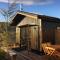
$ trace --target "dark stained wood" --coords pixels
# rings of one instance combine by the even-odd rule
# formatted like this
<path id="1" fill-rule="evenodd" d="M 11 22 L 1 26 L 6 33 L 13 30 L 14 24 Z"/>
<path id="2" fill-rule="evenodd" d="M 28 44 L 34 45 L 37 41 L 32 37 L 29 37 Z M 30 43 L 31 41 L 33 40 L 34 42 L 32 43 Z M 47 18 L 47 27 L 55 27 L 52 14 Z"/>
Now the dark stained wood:
<path id="1" fill-rule="evenodd" d="M 17 26 L 15 25 L 19 24 L 19 22 L 25 18 L 25 16 L 20 14 L 17 14 L 12 21 L 10 25 L 13 26 Z"/>

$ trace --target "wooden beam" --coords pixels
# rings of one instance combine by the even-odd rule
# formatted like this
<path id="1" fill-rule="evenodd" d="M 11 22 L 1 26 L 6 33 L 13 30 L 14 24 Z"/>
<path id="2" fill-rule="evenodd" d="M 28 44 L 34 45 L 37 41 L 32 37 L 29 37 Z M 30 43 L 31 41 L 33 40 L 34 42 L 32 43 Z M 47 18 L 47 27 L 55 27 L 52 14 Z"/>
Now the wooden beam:
<path id="1" fill-rule="evenodd" d="M 33 16 L 34 15 L 30 15 L 26 13 L 20 12 L 21 13 L 17 12 L 17 14 L 19 14 L 27 16 L 32 18 L 36 18 L 37 20 L 37 15 Z"/>

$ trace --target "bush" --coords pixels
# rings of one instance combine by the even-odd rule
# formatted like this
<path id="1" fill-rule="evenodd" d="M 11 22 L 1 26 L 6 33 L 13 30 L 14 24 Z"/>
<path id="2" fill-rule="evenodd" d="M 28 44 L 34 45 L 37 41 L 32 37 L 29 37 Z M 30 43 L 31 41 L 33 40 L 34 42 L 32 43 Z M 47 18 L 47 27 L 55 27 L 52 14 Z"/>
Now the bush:
<path id="1" fill-rule="evenodd" d="M 0 49 L 0 60 L 7 60 L 5 59 L 5 55 L 6 53 L 4 51 Z"/>

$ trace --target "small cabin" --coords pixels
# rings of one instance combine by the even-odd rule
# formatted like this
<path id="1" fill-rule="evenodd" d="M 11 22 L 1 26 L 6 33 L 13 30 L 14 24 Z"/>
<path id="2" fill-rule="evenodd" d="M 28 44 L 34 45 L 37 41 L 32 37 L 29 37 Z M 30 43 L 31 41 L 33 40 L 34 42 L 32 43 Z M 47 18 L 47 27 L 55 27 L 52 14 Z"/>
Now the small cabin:
<path id="1" fill-rule="evenodd" d="M 55 17 L 46 16 L 44 15 L 40 15 L 32 13 L 26 12 L 20 12 L 16 13 L 16 14 L 13 19 L 11 23 L 11 26 L 16 26 L 16 43 L 19 43 L 21 48 L 23 47 L 27 47 L 25 48 L 30 47 L 32 49 L 36 50 L 41 51 L 42 48 L 41 45 L 43 43 L 51 42 L 49 43 L 54 44 L 60 44 L 60 19 Z"/>

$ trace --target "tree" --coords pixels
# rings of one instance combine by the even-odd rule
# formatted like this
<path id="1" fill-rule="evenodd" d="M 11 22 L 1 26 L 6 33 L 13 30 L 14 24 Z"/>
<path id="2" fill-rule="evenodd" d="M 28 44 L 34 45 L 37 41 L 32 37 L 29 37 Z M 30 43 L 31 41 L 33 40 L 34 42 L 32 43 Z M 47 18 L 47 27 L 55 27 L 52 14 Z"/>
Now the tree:
<path id="1" fill-rule="evenodd" d="M 12 16 L 16 11 L 16 3 L 15 2 L 17 1 L 13 0 L 15 1 L 11 4 L 10 4 L 8 9 L 7 10 L 3 9 L 0 9 L 0 13 L 4 16 L 5 20 L 6 23 L 4 24 L 5 28 L 5 31 L 4 29 L 1 37 L 3 36 L 3 40 L 5 37 L 6 42 L 5 40 L 6 43 L 8 39 L 7 40 L 8 30 L 8 25 L 10 24 L 8 24 L 10 21 L 12 17 Z"/>
<path id="2" fill-rule="evenodd" d="M 17 7 L 17 3 L 16 5 L 17 0 L 14 0 L 13 2 L 8 5 L 8 9 L 0 9 L 0 13 L 4 16 L 5 20 L 4 26 L 5 28 L 2 33 L 1 36 L 0 35 L 3 45 L 4 46 L 8 46 L 8 41 L 9 43 L 8 39 L 9 40 L 8 36 L 9 38 L 8 34 L 9 36 L 8 31 L 8 27 L 10 20 L 11 22 L 12 16 L 19 10 L 15 7 Z M 8 1 L 10 2 L 11 0 Z M 2 27 L 1 26 L 1 28 L 2 28 Z"/>

